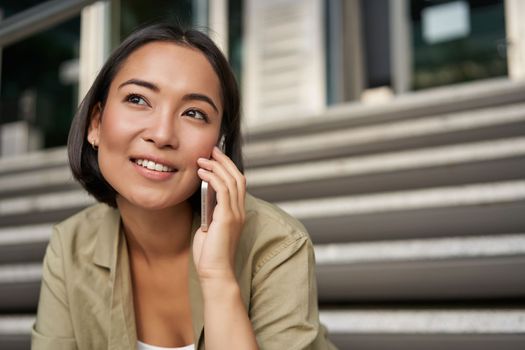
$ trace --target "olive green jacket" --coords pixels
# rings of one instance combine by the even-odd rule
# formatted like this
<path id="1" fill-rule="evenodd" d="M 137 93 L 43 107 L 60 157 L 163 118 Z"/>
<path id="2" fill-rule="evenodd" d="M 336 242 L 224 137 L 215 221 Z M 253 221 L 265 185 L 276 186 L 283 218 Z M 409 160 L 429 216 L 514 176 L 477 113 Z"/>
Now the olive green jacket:
<path id="1" fill-rule="evenodd" d="M 43 263 L 43 274 L 37 318 L 32 331 L 32 350 L 86 349 L 135 349 L 137 343 L 129 261 L 125 236 L 120 228 L 121 223 L 119 211 L 102 204 L 88 208 L 55 226 Z M 313 249 L 312 244 L 303 226 L 294 219 L 272 205 L 247 195 L 246 203 L 246 220 L 236 253 L 235 270 L 244 303 L 248 311 L 260 349 L 335 349 L 327 339 L 325 329 L 319 323 Z M 203 299 L 199 279 L 192 259 L 190 265 L 189 282 L 195 349 L 204 350 L 203 313 Z M 195 216 L 192 233 L 197 229 L 200 219 Z"/>

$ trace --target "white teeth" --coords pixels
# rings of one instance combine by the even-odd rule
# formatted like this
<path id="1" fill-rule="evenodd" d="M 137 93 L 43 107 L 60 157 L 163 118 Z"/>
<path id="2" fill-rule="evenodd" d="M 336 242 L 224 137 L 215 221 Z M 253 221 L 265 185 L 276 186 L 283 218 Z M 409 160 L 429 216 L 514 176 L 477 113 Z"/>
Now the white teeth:
<path id="1" fill-rule="evenodd" d="M 148 169 L 163 172 L 169 172 L 174 171 L 174 169 L 162 164 L 153 162 L 154 161 L 143 159 L 139 159 L 135 160 L 135 163 Z"/>

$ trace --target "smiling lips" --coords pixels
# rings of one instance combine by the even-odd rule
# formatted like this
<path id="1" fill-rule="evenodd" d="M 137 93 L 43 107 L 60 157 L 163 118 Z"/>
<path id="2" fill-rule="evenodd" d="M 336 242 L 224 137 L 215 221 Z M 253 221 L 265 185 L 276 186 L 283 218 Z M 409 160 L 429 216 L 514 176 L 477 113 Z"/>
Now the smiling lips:
<path id="1" fill-rule="evenodd" d="M 176 170 L 175 169 L 159 163 L 157 163 L 153 161 L 145 159 L 135 159 L 134 162 L 138 165 L 148 169 L 151 170 L 162 172 L 173 172 Z"/>

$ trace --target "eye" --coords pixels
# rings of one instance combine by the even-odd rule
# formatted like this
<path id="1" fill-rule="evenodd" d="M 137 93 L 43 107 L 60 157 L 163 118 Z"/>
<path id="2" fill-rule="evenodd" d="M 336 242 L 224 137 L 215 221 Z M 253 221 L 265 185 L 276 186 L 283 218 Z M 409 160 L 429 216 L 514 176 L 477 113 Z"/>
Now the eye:
<path id="1" fill-rule="evenodd" d="M 145 106 L 149 106 L 148 102 L 146 100 L 143 96 L 136 94 L 128 94 L 125 99 L 125 101 L 133 104 Z"/>
<path id="2" fill-rule="evenodd" d="M 197 109 L 190 109 L 183 113 L 186 115 L 192 118 L 199 120 L 208 121 L 208 117 L 207 114 Z"/>

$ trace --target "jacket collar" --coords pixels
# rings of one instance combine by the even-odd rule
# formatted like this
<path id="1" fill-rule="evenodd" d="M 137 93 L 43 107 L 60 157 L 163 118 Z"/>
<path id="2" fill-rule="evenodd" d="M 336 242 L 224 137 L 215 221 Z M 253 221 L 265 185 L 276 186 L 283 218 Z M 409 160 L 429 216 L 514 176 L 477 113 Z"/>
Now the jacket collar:
<path id="1" fill-rule="evenodd" d="M 120 227 L 120 219 L 121 221 L 120 212 L 116 209 L 107 207 L 107 211 L 103 215 L 100 226 L 97 229 L 95 249 L 93 255 L 93 261 L 95 265 L 107 268 L 114 272 L 116 267 L 117 260 L 118 246 Z"/>
<path id="2" fill-rule="evenodd" d="M 135 349 L 137 340 L 133 302 L 132 287 L 128 252 L 126 239 L 121 229 L 121 217 L 118 210 L 109 208 L 103 218 L 102 223 L 98 229 L 93 257 L 93 264 L 110 270 L 110 279 L 109 283 L 111 299 L 110 310 L 110 329 L 108 337 L 108 349 Z M 203 341 L 203 335 L 204 315 L 202 291 L 199 278 L 196 269 L 193 257 L 193 250 L 190 248 L 189 279 L 189 288 L 195 349 L 201 348 Z M 200 216 L 194 215 L 192 223 L 192 241 L 200 222 Z"/>

